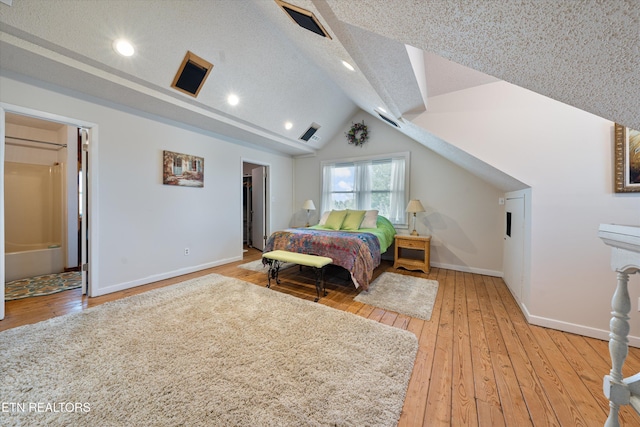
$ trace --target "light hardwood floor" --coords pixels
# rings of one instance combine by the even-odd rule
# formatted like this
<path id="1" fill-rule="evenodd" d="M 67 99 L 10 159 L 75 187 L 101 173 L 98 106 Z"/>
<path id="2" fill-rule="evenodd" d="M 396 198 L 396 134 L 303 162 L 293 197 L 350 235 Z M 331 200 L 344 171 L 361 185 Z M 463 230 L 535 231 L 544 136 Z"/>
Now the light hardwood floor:
<path id="1" fill-rule="evenodd" d="M 546 425 L 569 426 L 603 426 L 608 413 L 608 402 L 602 393 L 602 377 L 610 371 L 608 342 L 529 325 L 501 278 L 492 277 L 433 268 L 429 274 L 400 270 L 396 272 L 437 280 L 440 285 L 431 320 L 425 321 L 354 302 L 353 298 L 358 293 L 350 283 L 346 271 L 334 268 L 327 273 L 328 296 L 321 298 L 320 303 L 383 323 L 412 331 L 419 339 L 419 348 L 400 421 L 398 426 L 537 426 Z M 266 285 L 266 273 L 237 268 L 239 264 L 259 259 L 261 253 L 251 248 L 242 261 L 96 298 L 82 297 L 77 289 L 49 296 L 6 302 L 6 319 L 0 322 L 0 331 L 36 322 L 181 281 L 211 273 L 234 277 L 262 286 Z M 282 284 L 272 286 L 273 290 L 313 301 L 315 294 L 312 275 L 297 268 L 281 271 Z M 631 348 L 625 366 L 625 378 L 640 371 L 640 349 Z M 627 426 L 640 426 L 640 417 L 627 407 L 621 409 L 621 423 Z M 384 261 L 375 271 L 375 277 L 385 271 L 395 271 L 390 262 Z"/>

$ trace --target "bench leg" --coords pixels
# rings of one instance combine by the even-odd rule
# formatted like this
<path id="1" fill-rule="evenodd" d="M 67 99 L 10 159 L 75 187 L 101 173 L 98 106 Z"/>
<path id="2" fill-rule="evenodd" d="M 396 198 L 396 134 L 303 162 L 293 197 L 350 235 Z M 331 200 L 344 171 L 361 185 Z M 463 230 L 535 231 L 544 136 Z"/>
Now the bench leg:
<path id="1" fill-rule="evenodd" d="M 268 260 L 269 268 L 268 272 L 267 273 L 268 281 L 267 288 L 271 288 L 271 279 L 275 279 L 276 283 L 276 284 L 280 284 L 279 275 L 279 270 L 281 266 L 281 265 L 280 261 L 276 260 Z"/>
<path id="2" fill-rule="evenodd" d="M 320 298 L 321 291 L 322 291 L 324 296 L 328 295 L 327 294 L 325 286 L 324 275 L 324 267 L 320 267 L 322 268 L 314 268 L 316 275 L 316 280 L 315 284 L 317 293 L 317 297 L 315 298 L 314 302 L 318 302 Z"/>
<path id="3" fill-rule="evenodd" d="M 327 296 L 327 293 L 325 285 L 325 277 L 324 279 L 325 273 L 325 267 L 322 267 L 321 275 L 322 281 L 322 287 L 324 295 L 325 296 Z"/>

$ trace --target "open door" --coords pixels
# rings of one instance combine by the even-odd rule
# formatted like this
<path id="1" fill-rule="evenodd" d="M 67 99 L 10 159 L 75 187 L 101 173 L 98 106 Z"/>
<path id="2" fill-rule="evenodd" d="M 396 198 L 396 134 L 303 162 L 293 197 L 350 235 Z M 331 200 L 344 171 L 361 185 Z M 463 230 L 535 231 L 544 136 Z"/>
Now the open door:
<path id="1" fill-rule="evenodd" d="M 81 142 L 81 172 L 79 180 L 79 194 L 81 199 L 78 204 L 81 206 L 80 217 L 80 224 L 81 234 L 80 241 L 81 257 L 80 262 L 82 278 L 82 294 L 86 295 L 88 291 L 88 243 L 87 226 L 89 209 L 88 211 L 88 175 L 88 151 L 90 138 L 89 129 L 84 128 L 80 128 Z"/>
<path id="2" fill-rule="evenodd" d="M 251 170 L 252 178 L 252 190 L 251 194 L 252 198 L 252 213 L 251 217 L 252 225 L 252 243 L 254 247 L 262 251 L 266 242 L 266 203 L 267 175 L 265 166 L 261 166 Z"/>
<path id="3" fill-rule="evenodd" d="M 0 141 L 0 238 L 4 243 L 5 239 L 4 222 L 5 224 L 4 213 L 4 172 L 5 150 L 5 109 L 0 107 L 0 137 L 2 138 Z M 5 249 L 3 244 L 0 248 L 0 320 L 5 319 Z"/>

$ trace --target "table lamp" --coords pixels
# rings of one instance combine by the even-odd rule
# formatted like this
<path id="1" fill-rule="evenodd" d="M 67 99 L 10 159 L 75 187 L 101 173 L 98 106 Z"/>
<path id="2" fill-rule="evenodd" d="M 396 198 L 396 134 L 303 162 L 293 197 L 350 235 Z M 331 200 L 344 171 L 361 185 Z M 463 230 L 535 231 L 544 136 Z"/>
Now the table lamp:
<path id="1" fill-rule="evenodd" d="M 309 221 L 309 219 L 310 211 L 316 209 L 314 204 L 312 200 L 306 200 L 304 203 L 302 208 L 306 210 L 307 210 L 307 221 L 305 226 L 308 227 L 310 226 Z"/>
<path id="2" fill-rule="evenodd" d="M 425 210 L 423 206 L 419 200 L 417 199 L 411 199 L 406 208 L 406 212 L 414 214 L 413 215 L 413 230 L 410 235 L 416 236 L 420 235 L 416 231 L 415 225 L 416 219 L 416 213 L 419 212 L 425 212 Z"/>

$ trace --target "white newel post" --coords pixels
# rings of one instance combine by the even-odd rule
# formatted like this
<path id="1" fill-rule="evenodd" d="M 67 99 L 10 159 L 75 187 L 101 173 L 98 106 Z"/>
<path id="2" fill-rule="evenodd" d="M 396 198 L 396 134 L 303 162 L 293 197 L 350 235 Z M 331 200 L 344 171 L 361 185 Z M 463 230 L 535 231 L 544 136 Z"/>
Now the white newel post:
<path id="1" fill-rule="evenodd" d="M 629 314 L 631 307 L 631 303 L 628 290 L 629 275 L 634 274 L 640 271 L 640 227 L 623 226 L 610 224 L 601 224 L 599 231 L 599 237 L 608 245 L 612 247 L 611 266 L 613 270 L 617 272 L 617 285 L 612 300 L 612 318 L 610 322 L 610 336 L 609 347 L 612 363 L 612 368 L 609 375 L 605 375 L 603 382 L 603 392 L 610 402 L 610 412 L 604 427 L 616 427 L 620 425 L 618 416 L 620 405 L 630 404 L 634 409 L 640 413 L 640 373 L 626 379 L 622 377 L 622 368 L 628 353 Z"/>

